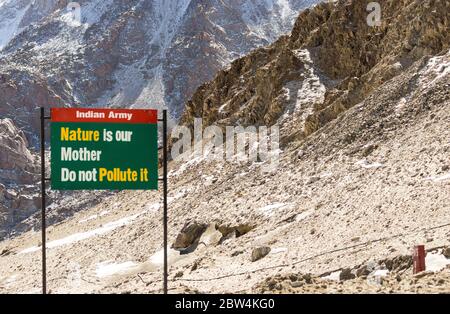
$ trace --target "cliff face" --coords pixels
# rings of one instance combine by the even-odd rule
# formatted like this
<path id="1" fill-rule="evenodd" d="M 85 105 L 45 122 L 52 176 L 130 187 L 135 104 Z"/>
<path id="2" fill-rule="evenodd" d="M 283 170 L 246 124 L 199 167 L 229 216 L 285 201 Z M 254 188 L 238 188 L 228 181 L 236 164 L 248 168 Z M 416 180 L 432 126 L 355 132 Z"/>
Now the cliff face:
<path id="1" fill-rule="evenodd" d="M 413 63 L 421 58 L 445 52 L 449 47 L 450 2 L 443 0 L 405 0 L 399 1 L 389 0 L 380 2 L 382 10 L 381 26 L 369 26 L 367 22 L 368 13 L 366 8 L 369 1 L 350 1 L 346 0 L 320 4 L 301 13 L 290 36 L 283 37 L 269 47 L 257 49 L 249 55 L 236 61 L 227 69 L 220 72 L 213 81 L 202 85 L 187 104 L 182 120 L 186 125 L 192 125 L 194 117 L 202 117 L 207 123 L 252 125 L 257 124 L 271 125 L 280 122 L 284 137 L 304 138 L 366 98 L 384 83 L 408 69 Z"/>
<path id="2" fill-rule="evenodd" d="M 24 134 L 24 133 L 15 126 L 12 120 L 8 119 L 0 119 L 0 168 L 2 173 L 13 170 L 22 171 L 31 171 L 35 170 L 34 158 L 28 149 L 28 143 Z M 0 175 L 2 182 L 9 179 L 1 174 Z M 13 177 L 9 180 L 13 181 Z"/>
<path id="3" fill-rule="evenodd" d="M 12 226 L 37 210 L 40 198 L 37 197 L 37 193 L 30 185 L 35 184 L 38 179 L 38 169 L 36 161 L 34 157 L 28 149 L 28 143 L 23 132 L 18 129 L 10 119 L 0 119 L 0 240 L 4 237 Z"/>

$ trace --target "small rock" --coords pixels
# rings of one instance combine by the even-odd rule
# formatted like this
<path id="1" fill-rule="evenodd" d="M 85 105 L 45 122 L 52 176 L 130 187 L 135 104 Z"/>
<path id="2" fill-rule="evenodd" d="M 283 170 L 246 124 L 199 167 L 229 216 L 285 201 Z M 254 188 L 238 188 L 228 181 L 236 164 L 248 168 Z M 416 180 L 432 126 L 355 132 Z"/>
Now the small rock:
<path id="1" fill-rule="evenodd" d="M 194 262 L 193 266 L 191 268 L 191 272 L 193 272 L 197 270 L 199 266 L 199 262 Z"/>
<path id="2" fill-rule="evenodd" d="M 11 250 L 7 248 L 5 249 L 0 252 L 0 256 L 7 256 L 11 254 Z"/>
<path id="3" fill-rule="evenodd" d="M 173 243 L 172 248 L 177 249 L 185 249 L 192 245 L 196 240 L 198 240 L 203 233 L 206 229 L 206 225 L 195 222 L 190 222 L 186 224 L 178 235 L 176 239 L 174 245 Z"/>
<path id="4" fill-rule="evenodd" d="M 450 247 L 447 247 L 443 249 L 442 253 L 446 258 L 450 259 Z"/>
<path id="5" fill-rule="evenodd" d="M 312 276 L 309 274 L 305 274 L 303 277 L 303 279 L 307 284 L 311 284 L 312 282 Z"/>
<path id="6" fill-rule="evenodd" d="M 450 166 L 449 165 L 446 165 L 442 166 L 441 170 L 442 168 L 442 171 L 446 171 L 450 170 Z"/>
<path id="7" fill-rule="evenodd" d="M 292 275 L 289 275 L 289 280 L 290 278 L 291 282 L 296 282 L 298 280 L 298 276 L 294 274 L 290 274 Z"/>
<path id="8" fill-rule="evenodd" d="M 313 184 L 319 181 L 321 179 L 319 178 L 321 177 L 314 176 L 310 177 L 307 181 L 307 183 L 308 185 Z"/>
<path id="9" fill-rule="evenodd" d="M 174 278 L 180 278 L 184 276 L 184 272 L 182 271 L 180 271 L 176 273 Z"/>
<path id="10" fill-rule="evenodd" d="M 423 278 L 425 277 L 433 274 L 433 272 L 429 271 L 425 271 L 414 275 L 414 278 L 417 279 Z"/>
<path id="11" fill-rule="evenodd" d="M 354 279 L 357 277 L 351 272 L 353 271 L 349 268 L 347 268 L 342 270 L 339 276 L 340 281 L 345 281 Z"/>
<path id="12" fill-rule="evenodd" d="M 299 288 L 303 286 L 304 284 L 304 283 L 300 281 L 295 281 L 297 282 L 292 282 L 291 285 L 293 288 Z"/>
<path id="13" fill-rule="evenodd" d="M 369 271 L 367 266 L 365 265 L 361 266 L 361 267 L 357 269 L 356 274 L 357 277 L 362 277 L 367 276 L 372 272 L 370 271 Z"/>
<path id="14" fill-rule="evenodd" d="M 270 247 L 265 247 L 267 246 L 263 247 L 255 248 L 252 253 L 251 257 L 251 261 L 254 262 L 255 262 L 265 257 L 270 253 L 271 249 Z"/>
<path id="15" fill-rule="evenodd" d="M 367 157 L 373 153 L 378 147 L 378 145 L 372 145 L 374 144 L 370 145 L 369 145 L 363 148 L 362 152 L 362 156 L 365 157 Z"/>
<path id="16" fill-rule="evenodd" d="M 272 290 L 276 287 L 277 283 L 274 279 L 273 279 L 269 281 L 268 283 L 268 287 L 271 291 Z"/>
<path id="17" fill-rule="evenodd" d="M 236 251 L 232 253 L 231 256 L 231 257 L 235 257 L 240 255 L 243 254 L 243 251 Z"/>

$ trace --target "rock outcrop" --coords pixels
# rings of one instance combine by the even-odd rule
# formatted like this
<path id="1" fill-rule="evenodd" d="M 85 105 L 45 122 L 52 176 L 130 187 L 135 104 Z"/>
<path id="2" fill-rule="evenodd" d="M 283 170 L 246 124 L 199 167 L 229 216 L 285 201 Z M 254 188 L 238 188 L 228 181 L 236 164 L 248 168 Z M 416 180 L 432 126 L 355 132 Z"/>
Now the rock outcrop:
<path id="1" fill-rule="evenodd" d="M 194 118 L 203 117 L 205 126 L 215 123 L 222 125 L 272 125 L 278 122 L 282 128 L 282 136 L 289 138 L 305 138 L 350 108 L 366 98 L 381 85 L 406 70 L 420 58 L 446 52 L 450 44 L 450 36 L 448 30 L 450 26 L 450 2 L 443 0 L 391 0 L 383 1 L 381 26 L 369 26 L 367 22 L 367 1 L 342 0 L 322 3 L 301 13 L 290 36 L 285 36 L 269 47 L 257 49 L 246 57 L 234 61 L 230 68 L 219 72 L 214 80 L 202 85 L 187 104 L 182 122 L 192 127 Z"/>
<path id="2" fill-rule="evenodd" d="M 29 184 L 34 183 L 36 171 L 37 170 L 35 158 L 29 150 L 27 140 L 23 132 L 17 128 L 11 119 L 0 119 L 0 181 L 4 184 L 9 184 L 13 183 L 18 184 Z"/>
<path id="3" fill-rule="evenodd" d="M 28 185 L 35 184 L 38 179 L 37 173 L 38 169 L 35 157 L 29 150 L 27 140 L 23 132 L 15 126 L 12 120 L 8 119 L 0 119 L 0 239 L 6 236 L 8 229 L 37 210 L 40 198 L 37 197 L 36 191 Z"/>

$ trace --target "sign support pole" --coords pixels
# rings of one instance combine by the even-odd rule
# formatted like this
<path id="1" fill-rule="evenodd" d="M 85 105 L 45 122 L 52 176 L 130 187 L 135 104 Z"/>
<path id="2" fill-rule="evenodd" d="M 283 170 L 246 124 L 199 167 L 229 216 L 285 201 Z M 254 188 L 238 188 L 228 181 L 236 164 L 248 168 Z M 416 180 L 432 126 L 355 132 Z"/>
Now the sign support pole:
<path id="1" fill-rule="evenodd" d="M 164 198 L 163 222 L 164 226 L 164 294 L 168 294 L 168 251 L 167 247 L 168 243 L 168 174 L 167 176 L 168 169 L 167 165 L 168 159 L 167 127 L 167 110 L 164 110 L 163 113 L 163 184 L 164 192 L 163 190 Z"/>
<path id="2" fill-rule="evenodd" d="M 46 184 L 45 161 L 45 110 L 42 106 L 40 109 L 41 127 L 40 133 L 41 157 L 41 220 L 42 224 L 41 228 L 42 238 L 42 294 L 47 294 L 47 289 L 46 266 Z"/>

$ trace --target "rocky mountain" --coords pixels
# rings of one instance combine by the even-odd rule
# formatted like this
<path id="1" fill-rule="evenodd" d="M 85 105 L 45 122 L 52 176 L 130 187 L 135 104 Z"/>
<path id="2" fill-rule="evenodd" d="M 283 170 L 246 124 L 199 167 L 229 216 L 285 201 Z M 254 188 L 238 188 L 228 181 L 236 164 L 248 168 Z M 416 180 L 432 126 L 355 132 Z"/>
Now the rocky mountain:
<path id="1" fill-rule="evenodd" d="M 32 142 L 36 129 L 35 109 L 40 106 L 96 106 L 169 108 L 172 118 L 176 121 L 180 116 L 185 102 L 200 84 L 212 78 L 215 72 L 256 47 L 268 44 L 284 33 L 289 32 L 300 10 L 314 4 L 318 0 L 275 0 L 267 1 L 245 0 L 221 1 L 187 0 L 138 0 L 78 1 L 80 8 L 79 20 L 76 11 L 67 10 L 67 1 L 59 0 L 5 0 L 0 3 L 0 98 L 0 115 L 14 119 L 18 126 L 24 129 Z"/>
<path id="2" fill-rule="evenodd" d="M 219 72 L 215 79 L 201 86 L 188 103 L 182 121 L 191 126 L 194 117 L 203 117 L 207 124 L 280 124 L 283 139 L 277 171 L 265 172 L 263 162 L 225 162 L 192 156 L 189 162 L 175 161 L 170 164 L 169 197 L 170 291 L 181 293 L 281 293 L 363 293 L 425 292 L 444 293 L 449 292 L 450 238 L 449 192 L 450 182 L 450 99 L 449 2 L 444 0 L 387 0 L 382 2 L 382 24 L 374 28 L 367 26 L 366 2 L 357 0 L 342 0 L 319 5 L 301 14 L 291 34 L 232 63 L 230 68 Z M 48 257 L 49 287 L 52 293 L 161 293 L 162 250 L 161 197 L 159 192 L 120 192 L 107 198 L 99 204 L 59 220 L 49 227 Z M 39 292 L 40 265 L 36 262 L 40 253 L 40 235 L 32 231 L 0 243 L 0 288 L 7 292 Z M 427 271 L 413 276 L 411 250 L 417 244 L 425 244 L 428 252 L 426 259 Z M 23 223 L 38 230 L 39 217 L 35 215 Z"/>
<path id="3" fill-rule="evenodd" d="M 258 49 L 247 56 L 233 62 L 229 68 L 221 71 L 213 81 L 203 84 L 188 103 L 182 121 L 191 126 L 195 117 L 202 117 L 205 124 L 234 125 L 272 125 L 279 122 L 285 137 L 298 140 L 306 138 L 350 108 L 364 100 L 386 82 L 409 69 L 415 62 L 426 56 L 444 53 L 448 50 L 450 41 L 448 12 L 450 8 L 448 1 L 427 1 L 423 3 L 407 1 L 383 1 L 383 19 L 380 27 L 368 26 L 366 4 L 355 1 L 348 1 L 340 10 L 335 10 L 336 4 L 331 2 L 319 4 L 316 8 L 303 11 L 298 19 L 290 36 L 284 36 L 271 46 Z"/>

